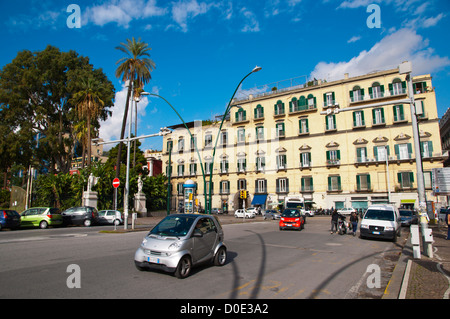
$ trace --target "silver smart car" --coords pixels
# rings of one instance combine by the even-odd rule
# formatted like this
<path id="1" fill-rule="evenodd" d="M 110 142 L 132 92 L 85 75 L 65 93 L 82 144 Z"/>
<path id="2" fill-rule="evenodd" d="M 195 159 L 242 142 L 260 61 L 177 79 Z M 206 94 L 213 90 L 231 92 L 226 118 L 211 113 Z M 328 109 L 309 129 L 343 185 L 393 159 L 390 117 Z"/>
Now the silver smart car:
<path id="1" fill-rule="evenodd" d="M 168 272 L 174 272 L 175 276 L 179 278 L 186 278 L 190 273 L 193 266 L 206 261 L 213 261 L 215 265 L 220 266 L 224 265 L 226 261 L 227 253 L 226 247 L 223 242 L 224 238 L 223 230 L 220 223 L 216 217 L 211 215 L 187 214 L 174 214 L 166 217 L 147 234 L 134 256 L 136 268 L 142 270 L 150 268 L 161 269 Z"/>

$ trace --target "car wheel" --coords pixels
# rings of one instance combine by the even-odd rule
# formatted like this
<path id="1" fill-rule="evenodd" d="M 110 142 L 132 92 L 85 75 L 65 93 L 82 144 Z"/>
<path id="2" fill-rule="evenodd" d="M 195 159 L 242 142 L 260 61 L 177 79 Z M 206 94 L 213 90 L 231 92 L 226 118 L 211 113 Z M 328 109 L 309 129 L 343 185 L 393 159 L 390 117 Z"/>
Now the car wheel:
<path id="1" fill-rule="evenodd" d="M 180 279 L 183 279 L 189 276 L 192 266 L 191 260 L 189 256 L 185 255 L 187 256 L 183 256 L 179 262 L 177 267 L 175 271 L 175 276 Z"/>
<path id="2" fill-rule="evenodd" d="M 90 227 L 91 225 L 91 220 L 89 219 L 84 220 L 84 223 L 83 223 L 85 227 Z"/>
<path id="3" fill-rule="evenodd" d="M 46 229 L 48 227 L 48 223 L 45 221 L 41 221 L 39 225 L 40 228 L 42 229 Z"/>
<path id="4" fill-rule="evenodd" d="M 222 246 L 223 247 L 220 247 L 216 254 L 214 258 L 214 265 L 217 266 L 221 266 L 225 265 L 227 256 L 226 248 Z"/>
<path id="5" fill-rule="evenodd" d="M 116 220 L 115 219 L 113 223 L 115 226 L 119 226 L 120 225 L 120 221 L 117 219 Z"/>

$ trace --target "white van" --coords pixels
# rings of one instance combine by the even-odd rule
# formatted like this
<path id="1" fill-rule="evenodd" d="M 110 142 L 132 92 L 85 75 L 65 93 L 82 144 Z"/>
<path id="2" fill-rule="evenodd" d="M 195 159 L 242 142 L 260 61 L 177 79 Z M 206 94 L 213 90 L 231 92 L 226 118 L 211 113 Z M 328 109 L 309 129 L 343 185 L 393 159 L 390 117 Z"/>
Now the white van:
<path id="1" fill-rule="evenodd" d="M 373 205 L 369 207 L 365 213 L 360 226 L 360 238 L 385 238 L 393 240 L 395 242 L 401 231 L 401 224 L 399 212 L 397 208 L 393 205 Z"/>

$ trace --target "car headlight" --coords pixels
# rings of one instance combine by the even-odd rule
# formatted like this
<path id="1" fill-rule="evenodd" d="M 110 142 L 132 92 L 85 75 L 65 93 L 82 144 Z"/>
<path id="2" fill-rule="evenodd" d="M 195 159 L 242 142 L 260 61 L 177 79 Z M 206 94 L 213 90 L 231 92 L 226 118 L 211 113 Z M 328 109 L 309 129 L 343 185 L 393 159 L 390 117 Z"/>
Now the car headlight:
<path id="1" fill-rule="evenodd" d="M 281 221 L 284 221 L 284 218 L 281 217 Z"/>
<path id="2" fill-rule="evenodd" d="M 394 229 L 394 227 L 387 226 L 386 228 L 385 226 L 385 231 L 393 231 Z"/>
<path id="3" fill-rule="evenodd" d="M 168 249 L 171 250 L 175 250 L 180 248 L 182 244 L 180 241 L 176 241 L 174 242 L 170 245 L 169 245 Z"/>
<path id="4" fill-rule="evenodd" d="M 361 223 L 360 228 L 365 229 L 369 229 L 369 225 L 362 224 Z"/>
<path id="5" fill-rule="evenodd" d="M 300 221 L 300 218 L 296 218 L 295 220 L 296 222 Z"/>
<path id="6" fill-rule="evenodd" d="M 145 237 L 142 242 L 141 245 L 143 248 L 147 242 L 147 237 Z"/>

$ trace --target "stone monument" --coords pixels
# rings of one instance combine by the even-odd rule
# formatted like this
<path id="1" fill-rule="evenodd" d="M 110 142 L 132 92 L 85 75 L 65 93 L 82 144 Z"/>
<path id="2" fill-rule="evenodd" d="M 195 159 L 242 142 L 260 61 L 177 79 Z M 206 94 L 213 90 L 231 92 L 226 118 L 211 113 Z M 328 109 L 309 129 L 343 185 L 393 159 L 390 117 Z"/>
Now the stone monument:
<path id="1" fill-rule="evenodd" d="M 98 182 L 99 177 L 95 177 L 92 172 L 88 178 L 87 190 L 83 191 L 82 206 L 89 206 L 97 208 L 98 200 L 98 193 L 94 191 L 92 191 L 92 187 L 96 185 Z"/>
<path id="2" fill-rule="evenodd" d="M 141 213 L 142 216 L 147 216 L 146 201 L 146 197 L 142 190 L 143 190 L 143 182 L 141 178 L 141 176 L 139 176 L 138 181 L 138 191 L 135 195 L 134 201 L 134 207 L 136 212 Z"/>

